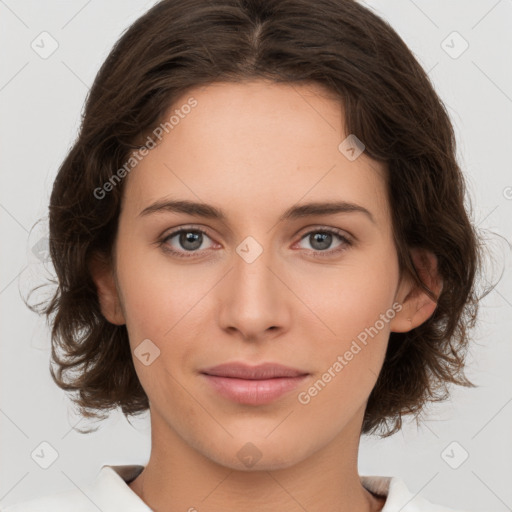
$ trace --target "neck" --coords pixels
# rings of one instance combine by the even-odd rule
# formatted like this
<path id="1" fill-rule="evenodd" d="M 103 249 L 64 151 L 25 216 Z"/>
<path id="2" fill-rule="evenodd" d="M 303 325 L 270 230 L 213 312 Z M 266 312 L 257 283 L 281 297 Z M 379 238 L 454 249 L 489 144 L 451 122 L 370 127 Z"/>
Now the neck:
<path id="1" fill-rule="evenodd" d="M 150 458 L 142 473 L 130 484 L 130 488 L 153 510 L 174 512 L 186 510 L 191 512 L 207 509 L 212 512 L 227 512 L 257 510 L 261 512 L 272 512 L 278 509 L 282 512 L 300 511 L 375 512 L 382 509 L 385 499 L 374 496 L 362 486 L 357 470 L 357 461 L 359 441 L 359 431 L 356 425 L 350 425 L 334 439 L 322 448 L 292 465 L 275 461 L 262 469 L 242 470 L 218 463 L 202 453 L 208 450 L 203 446 L 192 447 L 180 437 L 154 414 L 152 414 L 152 446 Z"/>

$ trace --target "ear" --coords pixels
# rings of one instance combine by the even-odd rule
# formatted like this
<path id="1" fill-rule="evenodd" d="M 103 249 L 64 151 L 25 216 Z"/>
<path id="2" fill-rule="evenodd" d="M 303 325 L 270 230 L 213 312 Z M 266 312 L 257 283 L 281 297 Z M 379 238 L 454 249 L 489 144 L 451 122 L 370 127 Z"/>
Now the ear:
<path id="1" fill-rule="evenodd" d="M 88 265 L 91 276 L 96 286 L 101 310 L 104 317 L 111 323 L 117 325 L 125 325 L 125 320 L 120 303 L 119 295 L 115 281 L 112 266 L 107 260 L 105 256 L 95 253 L 91 258 Z"/>
<path id="2" fill-rule="evenodd" d="M 431 317 L 435 310 L 437 302 L 431 299 L 422 288 L 415 284 L 411 276 L 404 276 L 400 284 L 395 299 L 402 305 L 402 309 L 397 313 L 390 323 L 390 330 L 393 332 L 407 332 L 419 326 Z M 436 256 L 432 253 L 423 249 L 415 249 L 410 250 L 414 265 L 422 282 L 433 292 L 437 299 L 442 291 L 442 280 L 438 273 L 437 262 Z"/>

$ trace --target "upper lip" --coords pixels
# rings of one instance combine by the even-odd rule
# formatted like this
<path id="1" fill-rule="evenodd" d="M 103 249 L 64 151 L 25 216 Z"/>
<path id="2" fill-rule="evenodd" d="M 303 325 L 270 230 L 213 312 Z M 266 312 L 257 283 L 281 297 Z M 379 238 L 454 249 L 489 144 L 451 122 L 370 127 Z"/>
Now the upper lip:
<path id="1" fill-rule="evenodd" d="M 253 366 L 243 363 L 234 363 L 226 363 L 201 370 L 201 373 L 209 375 L 243 379 L 259 380 L 283 377 L 296 377 L 306 375 L 309 373 L 294 368 L 275 363 L 268 362 Z"/>

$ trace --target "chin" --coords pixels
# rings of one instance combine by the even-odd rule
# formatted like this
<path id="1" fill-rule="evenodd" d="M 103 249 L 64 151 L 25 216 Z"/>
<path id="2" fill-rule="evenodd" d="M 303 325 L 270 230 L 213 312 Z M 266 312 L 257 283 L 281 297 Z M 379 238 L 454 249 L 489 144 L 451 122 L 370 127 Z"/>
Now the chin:
<path id="1" fill-rule="evenodd" d="M 276 438 L 274 441 L 267 439 L 251 441 L 247 441 L 245 436 L 244 441 L 236 440 L 230 440 L 229 446 L 220 447 L 222 451 L 213 453 L 202 452 L 203 454 L 214 462 L 218 464 L 233 470 L 246 472 L 259 471 L 272 471 L 286 469 L 299 463 L 310 455 L 311 450 L 307 450 L 305 445 L 299 441 L 288 446 L 284 446 L 282 439 Z"/>

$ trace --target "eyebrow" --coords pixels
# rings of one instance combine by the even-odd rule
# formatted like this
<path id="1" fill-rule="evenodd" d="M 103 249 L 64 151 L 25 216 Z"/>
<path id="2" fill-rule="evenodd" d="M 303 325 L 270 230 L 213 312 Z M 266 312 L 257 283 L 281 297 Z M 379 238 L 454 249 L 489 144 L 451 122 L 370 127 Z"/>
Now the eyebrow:
<path id="1" fill-rule="evenodd" d="M 357 204 L 344 201 L 336 201 L 334 202 L 313 202 L 301 205 L 293 206 L 288 209 L 280 216 L 279 221 L 288 220 L 292 220 L 312 216 L 331 215 L 339 213 L 349 213 L 356 212 L 365 214 L 375 225 L 375 220 L 371 212 L 365 208 Z M 227 218 L 226 214 L 220 209 L 208 204 L 184 200 L 169 200 L 163 199 L 157 201 L 145 208 L 140 212 L 139 216 L 144 216 L 152 214 L 165 212 L 182 213 L 226 222 Z"/>

